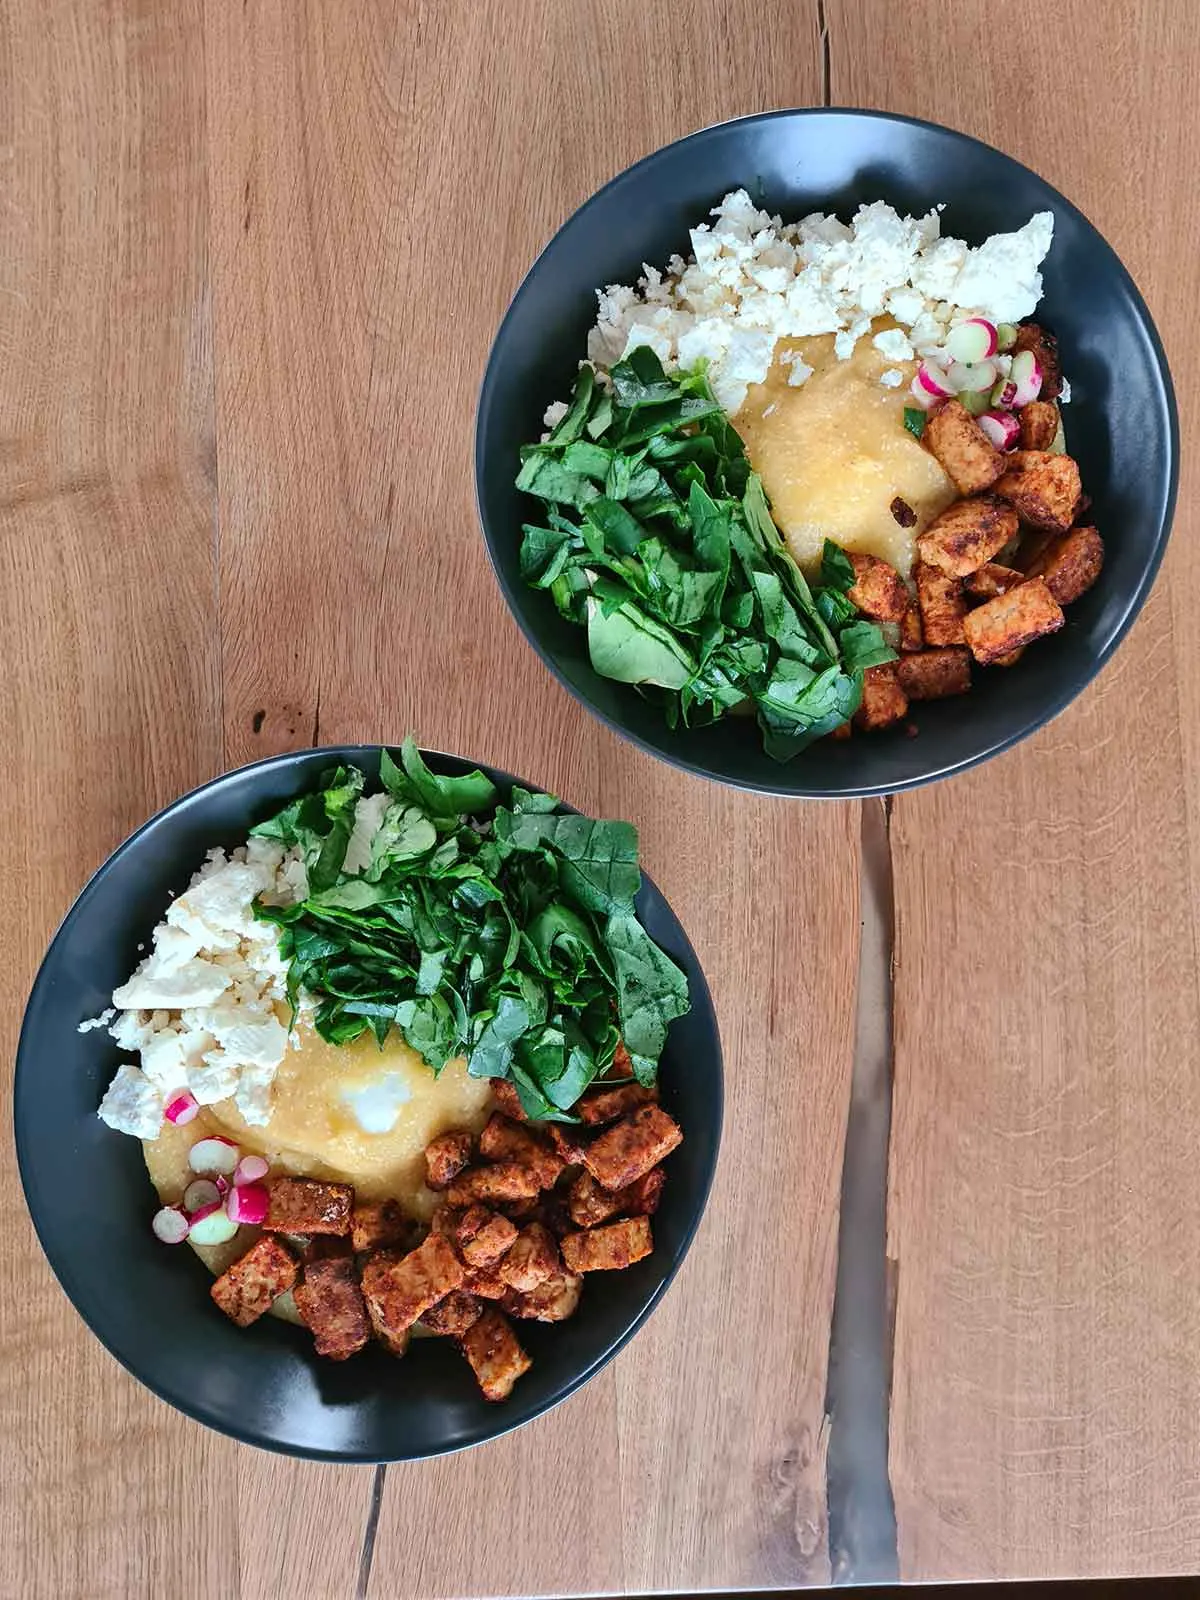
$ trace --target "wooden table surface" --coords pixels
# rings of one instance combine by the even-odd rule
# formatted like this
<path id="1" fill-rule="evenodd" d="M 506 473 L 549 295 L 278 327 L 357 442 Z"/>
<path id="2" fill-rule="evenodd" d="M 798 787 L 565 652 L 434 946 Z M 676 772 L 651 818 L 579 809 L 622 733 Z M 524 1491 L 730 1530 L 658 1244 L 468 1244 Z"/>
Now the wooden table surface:
<path id="1" fill-rule="evenodd" d="M 9 752 L 0 1057 L 10 1062 L 25 994 L 48 938 L 86 876 L 146 815 L 225 767 L 309 743 L 419 736 L 539 779 L 581 807 L 638 821 L 646 861 L 688 927 L 712 983 L 727 1050 L 727 1135 L 710 1211 L 680 1279 L 643 1334 L 575 1400 L 512 1437 L 454 1459 L 373 1471 L 275 1459 L 205 1431 L 145 1393 L 90 1337 L 50 1276 L 24 1213 L 10 1149 L 0 1169 L 0 1594 L 6 1596 L 471 1596 L 798 1585 L 829 1580 L 826 1389 L 843 1152 L 854 1061 L 863 806 L 772 803 L 677 774 L 615 738 L 571 702 L 522 643 L 494 584 L 475 523 L 470 453 L 474 398 L 492 333 L 526 266 L 570 210 L 627 163 L 692 128 L 739 113 L 823 101 L 927 115 L 1000 145 L 1070 195 L 1110 239 L 1144 290 L 1182 385 L 1185 472 L 1172 549 L 1143 617 L 1105 674 L 1053 725 L 996 763 L 888 807 L 887 861 L 894 883 L 894 1084 L 886 1249 L 895 1309 L 889 1458 L 901 1575 L 910 1579 L 1185 1572 L 1200 1568 L 1200 1107 L 1196 913 L 1200 876 L 1200 566 L 1192 360 L 1200 370 L 1200 231 L 1191 183 L 1200 155 L 1200 37 L 1179 0 L 916 0 L 379 0 L 11 0 L 0 14 L 0 720 Z"/>

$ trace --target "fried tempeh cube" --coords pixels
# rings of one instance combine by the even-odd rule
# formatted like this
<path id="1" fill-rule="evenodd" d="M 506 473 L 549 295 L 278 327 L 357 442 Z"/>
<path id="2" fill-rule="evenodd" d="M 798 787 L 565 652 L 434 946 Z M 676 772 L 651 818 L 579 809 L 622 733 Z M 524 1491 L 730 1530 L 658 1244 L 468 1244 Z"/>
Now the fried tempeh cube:
<path id="1" fill-rule="evenodd" d="M 499 1301 L 511 1292 L 494 1268 L 470 1270 L 464 1282 L 464 1291 L 483 1299 Z"/>
<path id="2" fill-rule="evenodd" d="M 567 1320 L 577 1308 L 582 1290 L 583 1277 L 560 1268 L 525 1295 L 510 1289 L 506 1291 L 501 1302 L 505 1311 L 518 1318 L 554 1322 Z"/>
<path id="3" fill-rule="evenodd" d="M 483 1310 L 482 1302 L 477 1296 L 464 1290 L 455 1290 L 420 1317 L 420 1326 L 437 1335 L 457 1336 L 467 1331 L 479 1317 Z"/>
<path id="4" fill-rule="evenodd" d="M 1021 450 L 1048 451 L 1057 435 L 1060 419 L 1058 407 L 1051 401 L 1038 399 L 1030 402 L 1020 408 L 1017 414 L 1020 431 L 1019 441 Z"/>
<path id="5" fill-rule="evenodd" d="M 1027 574 L 1015 568 L 993 562 L 987 562 L 965 579 L 965 588 L 970 594 L 984 598 L 993 598 L 1024 582 Z"/>
<path id="6" fill-rule="evenodd" d="M 623 1040 L 618 1039 L 614 1051 L 613 1058 L 606 1076 L 614 1078 L 626 1078 L 632 1076 L 633 1071 L 631 1058 Z"/>
<path id="7" fill-rule="evenodd" d="M 590 1090 L 581 1097 L 574 1109 L 584 1124 L 597 1125 L 613 1121 L 643 1105 L 656 1103 L 658 1099 L 657 1087 L 631 1083 L 610 1088 L 601 1087 Z"/>
<path id="8" fill-rule="evenodd" d="M 446 1189 L 453 1180 L 470 1162 L 473 1142 L 471 1134 L 465 1130 L 450 1130 L 435 1137 L 427 1146 L 424 1153 L 426 1168 L 426 1186 L 432 1190 L 438 1191 Z"/>
<path id="9" fill-rule="evenodd" d="M 587 1151 L 586 1166 L 598 1183 L 611 1190 L 624 1189 L 658 1164 L 682 1142 L 682 1133 L 675 1121 L 659 1106 L 644 1107 L 600 1134 Z"/>
<path id="10" fill-rule="evenodd" d="M 1081 494 L 1081 481 L 1077 463 L 1070 456 L 1039 451 L 1014 451 L 1007 459 L 1007 470 L 995 486 L 995 493 L 1009 501 L 1022 520 L 1037 528 L 1056 533 L 1068 530 L 1072 524 Z"/>
<path id="11" fill-rule="evenodd" d="M 624 1269 L 652 1252 L 653 1246 L 650 1221 L 645 1216 L 628 1219 L 589 1230 L 566 1235 L 561 1244 L 563 1261 L 570 1271 L 582 1274 L 592 1271 Z"/>
<path id="12" fill-rule="evenodd" d="M 545 1124 L 545 1132 L 554 1149 L 566 1166 L 576 1166 L 582 1163 L 587 1144 L 580 1131 L 574 1127 L 555 1122 Z"/>
<path id="13" fill-rule="evenodd" d="M 921 439 L 938 461 L 961 495 L 972 495 L 990 487 L 1004 472 L 1004 457 L 959 400 L 949 399 L 928 416 Z"/>
<path id="14" fill-rule="evenodd" d="M 384 1248 L 397 1248 L 408 1244 L 413 1225 L 396 1199 L 389 1198 L 380 1202 L 358 1203 L 351 1212 L 350 1241 L 354 1251 L 361 1252 Z"/>
<path id="15" fill-rule="evenodd" d="M 268 1231 L 302 1235 L 325 1234 L 349 1235 L 354 1197 L 353 1187 L 347 1184 L 300 1178 L 283 1177 L 270 1184 L 268 1216 L 264 1225 Z"/>
<path id="16" fill-rule="evenodd" d="M 277 1297 L 294 1287 L 298 1274 L 298 1265 L 291 1253 L 280 1241 L 264 1234 L 240 1260 L 236 1260 L 213 1283 L 210 1290 L 212 1299 L 229 1318 L 240 1327 L 249 1326 L 266 1312 Z"/>
<path id="17" fill-rule="evenodd" d="M 446 1192 L 450 1205 L 466 1208 L 479 1202 L 506 1203 L 535 1199 L 542 1186 L 535 1172 L 521 1162 L 506 1161 L 483 1167 L 470 1168 L 459 1175 Z"/>
<path id="18" fill-rule="evenodd" d="M 1104 552 L 1102 539 L 1094 525 L 1074 528 L 1050 540 L 1030 567 L 1028 577 L 1042 577 L 1057 602 L 1064 606 L 1078 599 L 1096 580 L 1103 566 Z"/>
<path id="19" fill-rule="evenodd" d="M 917 548 L 922 563 L 936 567 L 953 577 L 963 578 L 988 562 L 1017 534 L 1019 525 L 1016 510 L 996 494 L 980 494 L 954 503 L 932 521 L 918 537 Z"/>
<path id="20" fill-rule="evenodd" d="M 381 1251 L 370 1256 L 363 1266 L 362 1285 L 373 1324 L 389 1336 L 397 1336 L 407 1329 L 432 1306 L 463 1285 L 466 1272 L 453 1247 L 444 1235 L 431 1232 L 417 1249 L 400 1258 L 395 1252 Z"/>
<path id="21" fill-rule="evenodd" d="M 914 653 L 924 649 L 924 638 L 920 612 L 915 603 L 910 603 L 900 623 L 900 638 L 899 645 L 901 653 Z"/>
<path id="22" fill-rule="evenodd" d="M 470 1268 L 485 1269 L 494 1266 L 511 1246 L 518 1236 L 518 1229 L 511 1220 L 483 1206 L 473 1206 L 464 1215 L 454 1231 L 454 1236 L 464 1260 Z"/>
<path id="23" fill-rule="evenodd" d="M 895 664 L 889 663 L 865 669 L 861 702 L 853 717 L 854 724 L 868 731 L 876 731 L 903 721 L 908 711 L 907 698 L 898 680 Z"/>
<path id="24" fill-rule="evenodd" d="M 854 569 L 855 580 L 846 597 L 868 618 L 878 621 L 900 622 L 909 606 L 908 591 L 898 572 L 886 561 L 870 555 L 850 553 L 848 557 Z"/>
<path id="25" fill-rule="evenodd" d="M 964 642 L 963 621 L 967 608 L 961 581 L 935 568 L 918 561 L 914 571 L 924 642 L 929 647 L 960 645 Z"/>
<path id="26" fill-rule="evenodd" d="M 520 1233 L 497 1267 L 496 1274 L 507 1287 L 522 1293 L 530 1292 L 553 1273 L 560 1265 L 558 1242 L 541 1222 L 530 1222 Z"/>
<path id="27" fill-rule="evenodd" d="M 516 1085 L 511 1080 L 494 1078 L 489 1080 L 492 1094 L 501 1111 L 514 1120 L 519 1121 L 527 1120 Z"/>
<path id="28" fill-rule="evenodd" d="M 528 1168 L 537 1178 L 539 1188 L 550 1188 L 562 1173 L 564 1164 L 548 1143 L 525 1127 L 519 1125 L 500 1113 L 493 1113 L 480 1135 L 479 1146 L 481 1155 L 491 1161 L 504 1162 L 516 1162 Z"/>
<path id="29" fill-rule="evenodd" d="M 506 1399 L 511 1393 L 516 1382 L 531 1366 L 531 1360 L 518 1341 L 509 1321 L 499 1310 L 489 1306 L 460 1338 L 460 1347 L 470 1364 L 485 1398 L 494 1401 Z"/>
<path id="30" fill-rule="evenodd" d="M 896 667 L 900 684 L 910 701 L 934 700 L 968 692 L 971 687 L 970 652 L 962 647 L 945 647 L 902 657 Z"/>
<path id="31" fill-rule="evenodd" d="M 1048 633 L 1055 631 L 1064 624 L 1064 613 L 1041 577 L 1029 580 L 1005 594 L 983 604 L 969 614 L 964 624 L 968 644 L 977 661 L 986 665 Z"/>
<path id="32" fill-rule="evenodd" d="M 661 1167 L 655 1167 L 627 1187 L 616 1191 L 605 1190 L 588 1172 L 581 1173 L 570 1188 L 568 1201 L 570 1217 L 577 1227 L 586 1228 L 595 1226 L 623 1213 L 633 1215 L 650 1215 L 657 1209 L 666 1174 Z"/>
<path id="33" fill-rule="evenodd" d="M 1040 398 L 1045 401 L 1058 400 L 1062 390 L 1061 368 L 1056 337 L 1034 322 L 1029 321 L 1018 325 L 1016 339 L 1011 351 L 1013 355 L 1029 349 L 1034 355 L 1042 374 Z"/>
<path id="34" fill-rule="evenodd" d="M 347 1359 L 365 1346 L 370 1336 L 370 1325 L 354 1262 L 349 1256 L 316 1261 L 305 1268 L 303 1280 L 294 1290 L 294 1299 L 301 1319 L 314 1335 L 317 1354 L 334 1360 Z"/>

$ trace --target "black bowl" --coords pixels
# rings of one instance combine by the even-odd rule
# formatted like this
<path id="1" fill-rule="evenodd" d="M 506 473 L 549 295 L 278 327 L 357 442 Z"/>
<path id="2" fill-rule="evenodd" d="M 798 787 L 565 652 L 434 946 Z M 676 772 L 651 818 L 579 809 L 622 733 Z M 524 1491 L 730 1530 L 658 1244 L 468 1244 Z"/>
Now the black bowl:
<path id="1" fill-rule="evenodd" d="M 242 843 L 250 826 L 303 790 L 330 764 L 352 760 L 377 777 L 378 746 L 317 749 L 279 757 L 232 772 L 178 800 L 128 839 L 88 882 L 51 944 L 31 992 L 19 1043 L 14 1094 L 16 1146 L 29 1209 L 46 1254 L 66 1293 L 97 1337 L 146 1386 L 188 1415 L 248 1443 L 319 1459 L 359 1462 L 420 1458 L 465 1447 L 503 1434 L 557 1404 L 601 1369 L 645 1321 L 675 1275 L 700 1221 L 715 1167 L 722 1117 L 722 1072 L 719 1036 L 707 984 L 681 926 L 654 885 L 645 877 L 637 906 L 645 927 L 687 973 L 693 1009 L 672 1025 L 661 1068 L 662 1098 L 685 1130 L 654 1222 L 656 1251 L 631 1269 L 592 1281 L 577 1316 L 561 1325 L 519 1325 L 534 1365 L 505 1404 L 484 1401 L 463 1358 L 440 1340 L 417 1341 L 401 1363 L 375 1347 L 343 1365 L 318 1359 L 306 1330 L 269 1318 L 239 1331 L 214 1308 L 208 1293 L 212 1277 L 190 1250 L 164 1248 L 149 1231 L 154 1199 L 138 1141 L 107 1129 L 95 1111 L 121 1055 L 104 1030 L 78 1034 L 77 1022 L 99 1013 L 136 963 L 138 949 L 211 846 Z M 476 764 L 428 752 L 433 770 L 458 775 Z M 504 795 L 516 779 L 485 767 Z"/>
<path id="2" fill-rule="evenodd" d="M 658 151 L 615 178 L 570 217 L 534 263 L 500 326 L 482 386 L 476 432 L 477 497 L 484 533 L 501 588 L 528 640 L 554 674 L 586 707 L 640 746 L 678 766 L 746 788 L 785 795 L 848 797 L 891 792 L 957 773 L 1008 748 L 1059 713 L 1101 669 L 1128 629 L 1150 589 L 1168 537 L 1177 484 L 1178 425 L 1172 385 L 1158 334 L 1132 280 L 1108 244 L 1077 209 L 1030 170 L 980 142 L 932 124 L 876 112 L 800 109 L 760 115 L 706 129 Z M 602 678 L 589 665 L 584 631 L 561 619 L 548 596 L 523 584 L 518 567 L 520 528 L 536 504 L 513 488 L 520 444 L 538 438 L 548 402 L 567 397 L 595 315 L 598 286 L 635 282 L 643 262 L 662 265 L 673 252 L 690 253 L 688 232 L 727 191 L 745 186 L 758 205 L 791 221 L 818 209 L 848 216 L 860 202 L 882 199 L 917 215 L 944 201 L 943 230 L 976 243 L 993 232 L 1014 230 L 1040 209 L 1055 213 L 1055 240 L 1043 270 L 1045 293 L 1038 315 L 1057 335 L 1074 396 L 1066 414 L 1069 439 L 1106 544 L 1107 565 L 1096 587 L 1071 608 L 1065 630 L 1028 653 L 1016 671 L 983 673 L 969 697 L 919 707 L 919 738 L 889 734 L 822 743 L 781 766 L 763 754 L 754 723 L 736 718 L 703 730 L 674 732 L 633 689 Z"/>

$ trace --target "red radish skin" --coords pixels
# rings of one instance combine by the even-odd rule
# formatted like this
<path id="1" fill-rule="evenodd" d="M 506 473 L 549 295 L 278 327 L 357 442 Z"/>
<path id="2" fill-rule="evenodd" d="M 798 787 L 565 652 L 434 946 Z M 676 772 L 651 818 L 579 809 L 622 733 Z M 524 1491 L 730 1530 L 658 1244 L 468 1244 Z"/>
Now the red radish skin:
<path id="1" fill-rule="evenodd" d="M 220 1205 L 206 1209 L 190 1219 L 190 1238 L 194 1244 L 206 1246 L 221 1244 L 234 1237 L 237 1231 L 238 1224 L 230 1218 Z"/>
<path id="2" fill-rule="evenodd" d="M 183 1208 L 190 1216 L 194 1216 L 204 1210 L 211 1210 L 220 1205 L 222 1197 L 217 1185 L 209 1179 L 196 1179 L 187 1186 L 182 1197 Z"/>
<path id="3" fill-rule="evenodd" d="M 264 1157 L 252 1154 L 242 1157 L 233 1175 L 234 1186 L 239 1186 L 257 1182 L 266 1177 L 269 1170 L 269 1163 Z"/>
<path id="4" fill-rule="evenodd" d="M 915 375 L 910 386 L 910 394 L 915 405 L 922 410 L 928 411 L 940 402 L 924 388 L 919 377 Z"/>
<path id="5" fill-rule="evenodd" d="M 238 1146 L 231 1141 L 220 1136 L 212 1136 L 199 1140 L 189 1151 L 189 1165 L 194 1172 L 206 1176 L 217 1174 L 230 1177 L 237 1167 L 240 1155 Z"/>
<path id="6" fill-rule="evenodd" d="M 951 398 L 955 392 L 945 373 L 928 361 L 922 361 L 918 369 L 916 380 L 932 400 Z"/>
<path id="7" fill-rule="evenodd" d="M 193 1120 L 199 1113 L 200 1107 L 198 1102 L 189 1091 L 185 1091 L 172 1098 L 165 1108 L 164 1113 L 165 1119 L 175 1125 L 185 1125 Z"/>
<path id="8" fill-rule="evenodd" d="M 261 1224 L 266 1219 L 269 1203 L 269 1193 L 265 1185 L 255 1182 L 235 1186 L 226 1197 L 225 1208 L 228 1215 L 236 1224 Z"/>
<path id="9" fill-rule="evenodd" d="M 993 355 L 998 348 L 997 327 L 986 319 L 977 317 L 967 319 L 951 328 L 946 340 L 946 350 L 955 362 L 978 363 Z"/>
<path id="10" fill-rule="evenodd" d="M 990 398 L 992 407 L 1005 410 L 1012 409 L 1017 391 L 1017 386 L 1012 380 L 1003 378 L 994 385 Z"/>
<path id="11" fill-rule="evenodd" d="M 980 426 L 991 441 L 997 448 L 1006 451 L 1014 448 L 1020 434 L 1020 426 L 1015 416 L 1010 412 L 991 411 L 983 414 L 977 420 Z"/>
<path id="12" fill-rule="evenodd" d="M 159 1241 L 168 1244 L 180 1244 L 188 1237 L 190 1229 L 189 1219 L 176 1207 L 164 1207 L 157 1212 L 152 1220 L 152 1230 Z"/>
<path id="13" fill-rule="evenodd" d="M 1015 392 L 1013 402 L 1014 407 L 1019 408 L 1038 398 L 1043 384 L 1043 373 L 1032 351 L 1021 351 L 1014 357 L 1010 377 L 1015 386 Z"/>

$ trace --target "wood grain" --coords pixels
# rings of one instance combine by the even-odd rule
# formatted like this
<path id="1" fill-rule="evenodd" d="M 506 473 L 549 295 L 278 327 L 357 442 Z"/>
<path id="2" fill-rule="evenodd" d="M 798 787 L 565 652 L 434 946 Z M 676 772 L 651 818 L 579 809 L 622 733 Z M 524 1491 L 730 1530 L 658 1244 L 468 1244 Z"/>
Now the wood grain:
<path id="1" fill-rule="evenodd" d="M 893 816 L 897 914 L 896 1097 L 891 1164 L 890 1247 L 898 1289 L 891 1455 L 904 1576 L 915 1579 L 1195 1571 L 1200 1551 L 1200 1378 L 1196 1369 L 1200 1098 L 1197 1082 L 1197 680 L 1194 620 L 1200 599 L 1195 421 L 1185 405 L 1184 482 L 1172 545 L 1155 595 L 1114 662 L 1073 708 L 1032 741 L 978 774 L 896 801 Z M 1200 350 L 1194 326 L 1200 229 L 1177 184 L 1200 156 L 1200 129 L 1188 87 L 1200 65 L 1200 40 L 1169 0 L 1128 8 L 1075 1 L 1050 9 L 1022 0 L 1006 8 L 1000 49 L 994 8 L 976 0 L 899 12 L 870 0 L 834 0 L 828 6 L 834 99 L 928 115 L 930 62 L 936 62 L 937 117 L 1001 146 L 1036 168 L 1084 209 L 1118 250 L 1146 293 L 1178 375 L 1188 374 Z"/>

